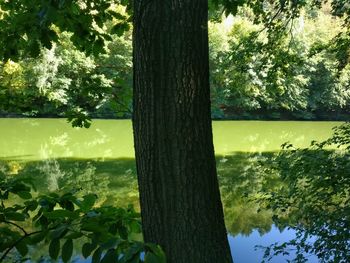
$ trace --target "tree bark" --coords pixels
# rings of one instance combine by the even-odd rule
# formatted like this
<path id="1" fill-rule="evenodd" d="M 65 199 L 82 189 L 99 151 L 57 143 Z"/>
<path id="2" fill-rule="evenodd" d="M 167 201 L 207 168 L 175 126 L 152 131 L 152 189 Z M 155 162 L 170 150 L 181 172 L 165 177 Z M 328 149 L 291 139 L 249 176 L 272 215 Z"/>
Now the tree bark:
<path id="1" fill-rule="evenodd" d="M 186 263 L 222 263 L 232 262 L 225 228 L 214 154 L 210 110 L 209 67 L 207 17 L 207 0 L 134 0 L 134 16 L 133 53 L 134 71 L 133 128 L 144 240 L 162 245 L 167 257 L 167 262 Z"/>

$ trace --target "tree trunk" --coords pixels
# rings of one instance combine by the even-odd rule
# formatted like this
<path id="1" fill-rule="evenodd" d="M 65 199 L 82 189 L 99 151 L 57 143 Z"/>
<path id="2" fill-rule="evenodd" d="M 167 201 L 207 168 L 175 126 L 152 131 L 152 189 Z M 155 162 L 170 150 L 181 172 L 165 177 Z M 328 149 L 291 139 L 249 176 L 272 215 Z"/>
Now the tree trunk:
<path id="1" fill-rule="evenodd" d="M 167 256 L 167 262 L 186 263 L 223 263 L 232 262 L 224 221 L 216 170 L 210 113 L 210 100 L 208 58 L 207 0 L 134 0 L 134 33 L 133 37 L 134 49 L 134 105 L 133 126 L 144 240 L 161 245 Z"/>

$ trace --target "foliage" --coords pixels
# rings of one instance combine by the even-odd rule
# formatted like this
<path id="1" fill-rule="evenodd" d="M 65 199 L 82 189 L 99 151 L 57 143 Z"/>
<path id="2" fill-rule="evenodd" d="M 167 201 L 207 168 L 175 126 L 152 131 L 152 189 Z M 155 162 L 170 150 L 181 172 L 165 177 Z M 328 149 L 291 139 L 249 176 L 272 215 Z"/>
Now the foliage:
<path id="1" fill-rule="evenodd" d="M 350 109 L 350 100 L 349 87 L 350 83 L 349 58 L 349 38 L 347 8 L 335 0 L 333 6 L 318 2 L 320 10 L 315 8 L 316 1 L 249 1 L 210 1 L 212 19 L 209 23 L 212 114 L 213 118 L 241 118 L 346 119 Z M 17 62 L 4 60 L 0 67 L 0 114 L 21 114 L 32 116 L 55 116 L 66 117 L 76 126 L 89 126 L 92 117 L 105 118 L 131 117 L 132 108 L 131 104 L 132 92 L 132 50 L 130 24 L 130 7 L 124 2 L 107 2 L 104 7 L 98 1 L 96 8 L 107 8 L 101 11 L 102 23 L 98 14 L 87 14 L 84 6 L 89 1 L 65 1 L 64 6 L 56 6 L 52 2 L 47 8 L 57 15 L 41 26 L 54 32 L 46 37 L 50 38 L 50 45 L 40 45 L 35 59 L 30 58 L 28 49 L 19 47 L 19 53 L 9 56 Z M 0 30 L 6 38 L 11 23 L 24 23 L 19 17 L 25 13 L 30 17 L 35 10 L 29 10 L 30 4 L 24 1 L 20 10 L 8 11 L 17 4 L 1 6 L 5 17 L 2 22 L 8 25 Z M 81 25 L 68 19 L 64 24 L 59 16 L 66 12 L 72 12 L 76 5 L 85 12 L 76 17 L 93 21 L 89 34 L 92 42 L 85 43 L 86 39 L 75 29 Z M 24 41 L 41 41 L 36 34 L 28 36 L 26 27 L 18 26 L 15 33 L 24 35 Z M 17 67 L 16 73 L 5 73 L 10 64 Z M 102 48 L 93 47 L 92 41 L 101 43 Z M 236 16 L 221 16 L 223 10 Z M 26 25 L 31 30 L 35 30 L 35 25 Z M 9 52 L 4 42 L 4 53 Z"/>
<path id="2" fill-rule="evenodd" d="M 1 12 L 0 27 L 0 44 L 1 48 L 0 57 L 6 60 L 9 58 L 19 58 L 25 54 L 28 54 L 35 57 L 39 55 L 41 45 L 47 49 L 51 49 L 52 43 L 58 41 L 58 35 L 54 28 L 57 27 L 62 31 L 68 31 L 73 33 L 71 40 L 78 49 L 87 53 L 96 55 L 104 51 L 104 41 L 111 41 L 111 36 L 101 30 L 106 22 L 115 19 L 119 21 L 115 26 L 117 29 L 124 28 L 120 26 L 127 24 L 127 17 L 113 9 L 114 5 L 118 2 L 111 0 L 101 0 L 97 1 L 81 0 L 78 1 L 74 0 L 67 1 L 59 0 L 55 1 L 25 0 L 20 0 L 10 1 L 2 0 L 0 3 Z M 120 4 L 126 5 L 127 1 L 121 0 Z"/>
<path id="3" fill-rule="evenodd" d="M 279 118 L 329 118 L 340 112 L 347 112 L 349 105 L 349 74 L 347 62 L 339 69 L 339 58 L 334 52 L 335 48 L 326 48 L 342 30 L 340 20 L 335 19 L 325 11 L 312 11 L 304 10 L 302 14 L 280 30 L 278 35 L 271 35 L 262 24 L 255 24 L 256 16 L 252 10 L 246 7 L 241 9 L 235 17 L 225 17 L 221 23 L 211 24 L 209 28 L 213 43 L 211 47 L 211 71 L 213 103 L 214 109 L 219 106 L 227 117 L 238 117 L 250 114 L 257 119 L 261 114 L 269 118 L 273 112 L 280 113 Z M 231 20 L 231 26 L 224 31 L 220 28 L 227 27 L 227 22 Z M 346 60 L 345 52 L 342 58 Z"/>
<path id="4" fill-rule="evenodd" d="M 290 45 L 287 38 L 281 39 L 279 43 L 274 43 L 274 47 L 263 44 L 265 38 L 263 37 L 258 41 L 255 34 L 259 29 L 248 20 L 244 19 L 240 19 L 232 27 L 230 39 L 228 43 L 229 47 L 228 51 L 220 55 L 219 60 L 221 63 L 219 67 L 226 70 L 219 72 L 222 76 L 223 81 L 220 83 L 225 91 L 226 107 L 233 107 L 236 111 L 241 109 L 248 110 L 252 110 L 261 108 L 272 109 L 285 109 L 293 111 L 295 109 L 305 108 L 306 104 L 307 92 L 305 87 L 307 83 L 305 68 L 300 66 L 305 63 L 305 58 L 296 45 L 293 49 Z M 273 55 L 269 55 L 266 51 L 272 48 L 276 49 Z"/>
<path id="5" fill-rule="evenodd" d="M 7 177 L 2 175 L 0 179 L 0 197 L 1 201 L 0 210 L 0 262 L 15 261 L 19 253 L 22 260 L 29 256 L 31 247 L 44 243 L 49 244 L 49 256 L 53 259 L 61 258 L 63 262 L 69 262 L 73 255 L 73 243 L 84 241 L 81 253 L 86 258 L 92 256 L 92 262 L 165 262 L 165 256 L 160 247 L 153 244 L 136 241 L 131 238 L 131 233 L 141 233 L 141 228 L 139 218 L 139 214 L 134 211 L 132 207 L 125 209 L 109 206 L 95 207 L 97 196 L 92 193 L 79 198 L 77 192 L 70 192 L 62 194 L 52 193 L 32 198 L 30 181 L 13 177 Z M 20 204 L 12 204 L 17 200 Z"/>
<path id="6" fill-rule="evenodd" d="M 233 236 L 240 235 L 248 236 L 252 234 L 254 230 L 259 232 L 260 236 L 271 231 L 272 223 L 272 214 L 270 210 L 259 204 L 252 199 L 259 194 L 261 187 L 273 188 L 279 183 L 275 178 L 262 176 L 261 173 L 261 163 L 270 158 L 274 154 L 270 152 L 258 153 L 236 152 L 232 155 L 221 156 L 217 163 L 218 177 L 220 181 L 220 186 L 221 198 L 223 203 L 225 218 L 225 223 L 228 233 Z"/>
<path id="7" fill-rule="evenodd" d="M 38 94 L 32 89 L 27 86 L 27 77 L 26 79 L 27 65 L 22 61 L 17 63 L 9 59 L 6 63 L 0 63 L 0 100 L 1 104 L 0 108 L 0 112 L 5 110 L 5 111 L 13 113 L 21 113 L 27 115 L 37 111 L 40 106 L 41 102 L 44 98 L 42 95 Z"/>
<path id="8" fill-rule="evenodd" d="M 104 117 L 130 117 L 131 85 L 131 43 L 127 36 L 114 38 L 108 45 L 107 54 L 96 57 L 88 56 L 76 49 L 70 39 L 71 34 L 64 32 L 58 34 L 59 42 L 53 45 L 51 49 L 41 49 L 39 57 L 35 59 L 26 59 L 19 62 L 8 61 L 2 68 L 3 73 L 0 79 L 0 101 L 4 103 L 0 106 L 5 112 L 16 113 L 22 113 L 31 115 L 54 116 L 63 116 L 72 121 L 74 126 L 89 126 L 91 116 L 98 116 L 102 113 Z"/>
<path id="9" fill-rule="evenodd" d="M 104 105 L 108 105 L 107 114 L 116 115 L 115 111 L 123 111 L 122 117 L 130 113 L 130 101 L 125 102 L 126 97 L 130 100 L 130 88 L 121 89 L 124 85 L 123 80 L 130 79 L 131 71 L 130 63 L 119 64 L 124 55 L 118 49 L 119 57 L 115 56 L 115 49 L 105 46 L 118 42 L 120 48 L 124 46 L 121 35 L 125 32 L 130 30 L 130 9 L 120 7 L 128 5 L 126 1 L 74 1 L 0 1 L 1 19 L 0 44 L 2 48 L 0 52 L 0 58 L 5 61 L 9 58 L 18 62 L 24 69 L 18 74 L 23 80 L 23 89 L 17 89 L 15 93 L 11 88 L 16 82 L 12 79 L 10 85 L 5 70 L 0 75 L 0 98 L 3 111 L 11 113 L 23 113 L 31 115 L 39 114 L 46 115 L 65 116 L 75 126 L 90 126 L 91 115 Z M 120 72 L 119 78 L 105 68 L 107 59 L 98 59 L 99 54 L 108 52 L 115 59 L 113 68 L 115 72 Z M 127 60 L 131 60 L 131 45 L 123 50 L 127 55 Z M 122 68 L 128 68 L 128 74 L 121 76 L 125 71 L 118 70 Z M 34 57 L 38 59 L 29 58 Z"/>
<path id="10" fill-rule="evenodd" d="M 280 244 L 273 244 L 265 250 L 265 258 L 269 259 L 278 254 L 289 254 L 291 250 L 296 250 L 295 262 L 307 262 L 306 254 L 315 254 L 323 262 L 349 262 L 350 258 L 350 180 L 348 172 L 350 161 L 350 124 L 346 123 L 336 128 L 333 136 L 328 140 L 321 142 L 313 142 L 309 148 L 303 149 L 295 149 L 291 144 L 285 144 L 283 150 L 272 162 L 271 168 L 267 169 L 267 174 L 278 173 L 284 184 L 274 189 L 262 191 L 263 197 L 260 201 L 265 202 L 266 206 L 274 211 L 274 222 L 281 227 L 290 226 L 296 230 L 297 235 L 293 240 Z M 329 150 L 329 146 L 336 146 L 339 150 Z"/>

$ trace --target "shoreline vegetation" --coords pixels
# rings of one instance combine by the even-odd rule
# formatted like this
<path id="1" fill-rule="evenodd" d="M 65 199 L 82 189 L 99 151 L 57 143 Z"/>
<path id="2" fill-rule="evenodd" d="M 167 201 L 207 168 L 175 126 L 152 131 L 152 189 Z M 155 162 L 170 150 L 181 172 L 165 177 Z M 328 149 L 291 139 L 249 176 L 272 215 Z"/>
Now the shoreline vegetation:
<path id="1" fill-rule="evenodd" d="M 238 116 L 238 115 L 227 117 L 212 117 L 212 121 L 232 121 L 237 120 L 237 121 L 241 120 L 252 121 L 346 121 L 350 121 L 350 115 L 345 113 L 341 114 L 335 114 L 332 116 L 328 116 L 308 118 L 299 117 L 291 116 L 286 115 L 282 116 L 277 113 L 272 113 L 270 116 L 262 115 L 261 116 L 257 115 L 244 115 Z M 36 119 L 34 118 L 43 119 L 49 118 L 58 119 L 67 119 L 67 116 L 62 116 L 51 114 L 31 115 L 12 113 L 0 113 L 0 118 L 25 118 Z M 121 120 L 132 120 L 131 115 L 130 117 L 106 116 L 96 115 L 92 114 L 90 119 Z"/>
<path id="2" fill-rule="evenodd" d="M 304 120 L 327 121 L 350 121 L 350 66 L 348 62 L 347 52 L 337 54 L 332 45 L 338 33 L 343 32 L 341 19 L 333 17 L 329 10 L 313 10 L 306 9 L 292 29 L 293 37 L 286 35 L 274 46 L 264 46 L 267 38 L 265 33 L 256 34 L 261 31 L 261 26 L 255 25 L 248 9 L 243 9 L 234 16 L 226 16 L 208 22 L 209 38 L 209 55 L 211 115 L 213 120 Z M 76 48 L 72 42 L 70 32 L 57 32 L 58 42 L 53 44 L 51 49 L 41 47 L 39 56 L 35 58 L 24 57 L 16 61 L 9 60 L 0 62 L 0 117 L 27 117 L 48 118 L 65 117 L 71 120 L 78 119 L 73 125 L 84 126 L 85 119 L 131 119 L 133 108 L 132 104 L 133 90 L 132 40 L 131 27 L 121 36 L 111 35 L 111 40 L 106 42 L 104 47 L 105 53 L 97 55 L 87 55 Z M 267 50 L 261 50 L 262 45 Z"/>

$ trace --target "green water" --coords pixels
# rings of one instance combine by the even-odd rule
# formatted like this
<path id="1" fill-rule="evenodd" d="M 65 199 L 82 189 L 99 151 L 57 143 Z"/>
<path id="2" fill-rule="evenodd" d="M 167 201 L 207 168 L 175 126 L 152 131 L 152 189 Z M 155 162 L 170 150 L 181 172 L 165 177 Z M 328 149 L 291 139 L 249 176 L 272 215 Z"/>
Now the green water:
<path id="1" fill-rule="evenodd" d="M 72 128 L 64 119 L 0 119 L 0 157 L 19 160 L 40 160 L 50 158 L 134 158 L 131 121 L 127 120 L 95 120 L 90 129 Z M 265 121 L 213 121 L 213 127 L 215 151 L 217 155 L 225 155 L 237 152 L 263 152 L 278 151 L 281 144 L 287 141 L 293 142 L 298 147 L 307 147 L 311 140 L 321 140 L 327 138 L 331 133 L 331 128 L 340 123 L 334 122 L 329 122 Z"/>
<path id="2" fill-rule="evenodd" d="M 72 128 L 65 120 L 55 119 L 0 119 L 0 170 L 13 176 L 21 176 L 34 178 L 39 192 L 56 191 L 82 187 L 81 194 L 97 192 L 100 204 L 111 204 L 119 206 L 125 206 L 131 203 L 138 209 L 138 196 L 134 158 L 131 121 L 127 120 L 95 120 L 91 128 L 87 129 Z M 258 211 L 260 207 L 256 203 L 252 203 L 247 196 L 253 196 L 261 182 L 259 175 L 259 161 L 264 159 L 279 151 L 281 144 L 288 141 L 299 147 L 307 147 L 312 140 L 324 140 L 332 134 L 332 127 L 341 124 L 336 122 L 230 121 L 213 121 L 214 142 L 217 159 L 217 166 L 226 222 L 232 253 L 236 263 L 243 262 L 259 262 L 262 254 L 254 251 L 254 245 L 266 244 L 282 240 L 293 233 L 286 231 L 282 232 L 273 226 L 270 211 L 266 210 Z M 241 260 L 240 252 L 244 250 L 244 256 Z"/>

